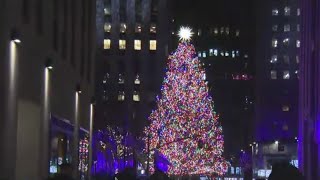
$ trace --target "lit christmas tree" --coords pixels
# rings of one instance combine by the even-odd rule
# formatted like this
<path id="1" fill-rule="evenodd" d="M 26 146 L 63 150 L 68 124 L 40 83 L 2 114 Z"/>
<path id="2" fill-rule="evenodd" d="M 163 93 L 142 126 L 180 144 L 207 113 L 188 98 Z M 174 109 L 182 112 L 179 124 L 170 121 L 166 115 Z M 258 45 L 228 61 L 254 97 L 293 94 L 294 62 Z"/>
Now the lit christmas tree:
<path id="1" fill-rule="evenodd" d="M 163 154 L 170 162 L 168 173 L 172 175 L 209 174 L 224 175 L 228 168 L 228 164 L 222 156 L 224 144 L 222 129 L 218 122 L 218 116 L 213 109 L 213 101 L 208 92 L 208 87 L 205 78 L 205 71 L 196 55 L 195 47 L 190 43 L 192 33 L 190 28 L 181 28 L 179 32 L 180 42 L 177 49 L 173 54 L 169 56 L 166 73 L 161 90 L 161 98 L 157 97 L 157 109 L 152 112 L 149 118 L 151 124 L 144 130 L 145 151 L 150 153 L 151 160 L 152 162 L 155 149 Z M 151 171 L 154 168 L 150 167 Z"/>

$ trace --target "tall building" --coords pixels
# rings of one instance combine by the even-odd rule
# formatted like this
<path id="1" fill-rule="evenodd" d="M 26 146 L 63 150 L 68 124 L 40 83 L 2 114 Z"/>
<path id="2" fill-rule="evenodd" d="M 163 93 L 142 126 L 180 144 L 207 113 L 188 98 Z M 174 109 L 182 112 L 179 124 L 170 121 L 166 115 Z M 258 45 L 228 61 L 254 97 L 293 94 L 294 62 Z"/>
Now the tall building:
<path id="1" fill-rule="evenodd" d="M 124 129 L 135 133 L 140 133 L 147 122 L 148 115 L 154 107 L 156 94 L 159 94 L 168 52 L 169 44 L 169 33 L 171 1 L 163 0 L 137 0 L 133 1 L 125 0 L 97 0 L 97 40 L 96 81 L 97 87 L 96 91 L 97 101 L 97 118 L 99 121 L 96 127 L 103 128 L 108 124 L 124 127 Z"/>
<path id="2" fill-rule="evenodd" d="M 285 160 L 292 161 L 293 164 L 297 165 L 297 147 L 298 123 L 298 98 L 299 60 L 298 51 L 300 47 L 300 41 L 299 37 L 300 27 L 299 18 L 301 12 L 299 6 L 298 1 L 293 0 L 291 1 L 257 1 L 256 4 L 256 79 L 255 128 L 255 139 L 256 143 L 253 147 L 254 155 L 256 158 L 254 163 L 256 176 L 263 177 L 268 176 L 271 169 L 271 165 L 277 161 Z"/>
<path id="3" fill-rule="evenodd" d="M 49 171 L 56 172 L 58 164 L 65 162 L 73 163 L 74 169 L 78 170 L 79 156 L 79 135 L 87 134 L 90 126 L 90 116 L 91 98 L 94 93 L 93 61 L 95 54 L 94 43 L 95 1 L 80 1 L 70 0 L 60 1 L 56 0 L 52 1 L 37 0 L 33 1 L 23 0 L 1 0 L 0 5 L 0 52 L 1 84 L 0 88 L 1 100 L 0 137 L 2 145 L 0 147 L 0 179 L 8 179 L 12 180 L 31 179 L 38 180 L 48 178 Z M 59 138 L 61 134 L 64 138 Z M 66 146 L 62 149 L 62 144 Z"/>

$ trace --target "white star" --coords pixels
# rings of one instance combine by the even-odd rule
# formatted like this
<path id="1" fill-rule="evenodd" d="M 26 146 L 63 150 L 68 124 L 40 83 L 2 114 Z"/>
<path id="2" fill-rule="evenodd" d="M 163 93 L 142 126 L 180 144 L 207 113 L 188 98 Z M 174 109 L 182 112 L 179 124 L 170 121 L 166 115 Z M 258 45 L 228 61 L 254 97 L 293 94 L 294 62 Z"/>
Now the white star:
<path id="1" fill-rule="evenodd" d="M 182 26 L 179 30 L 178 34 L 180 41 L 189 41 L 191 38 L 193 34 L 192 29 L 190 27 L 186 27 Z"/>

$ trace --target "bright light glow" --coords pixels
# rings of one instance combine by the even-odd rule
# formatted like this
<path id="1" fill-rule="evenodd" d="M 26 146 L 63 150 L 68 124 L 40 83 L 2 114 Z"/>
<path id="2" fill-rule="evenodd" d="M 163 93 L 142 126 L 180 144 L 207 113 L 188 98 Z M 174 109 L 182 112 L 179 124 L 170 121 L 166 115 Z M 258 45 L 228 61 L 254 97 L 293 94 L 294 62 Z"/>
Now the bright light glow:
<path id="1" fill-rule="evenodd" d="M 13 41 L 18 44 L 22 43 L 21 42 L 21 40 L 19 39 L 14 39 Z"/>
<path id="2" fill-rule="evenodd" d="M 275 141 L 275 144 L 278 145 L 279 143 L 279 141 Z"/>
<path id="3" fill-rule="evenodd" d="M 190 41 L 193 34 L 192 29 L 189 27 L 184 27 L 182 26 L 179 31 L 178 34 L 180 41 Z"/>

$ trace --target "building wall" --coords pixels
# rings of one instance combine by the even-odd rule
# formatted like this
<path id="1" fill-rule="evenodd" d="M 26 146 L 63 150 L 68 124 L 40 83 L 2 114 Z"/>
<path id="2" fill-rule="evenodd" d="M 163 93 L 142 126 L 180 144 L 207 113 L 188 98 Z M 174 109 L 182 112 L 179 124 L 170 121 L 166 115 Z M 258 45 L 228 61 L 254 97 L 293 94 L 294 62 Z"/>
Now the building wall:
<path id="1" fill-rule="evenodd" d="M 2 1 L 5 5 L 1 12 L 0 48 L 1 68 L 1 112 L 1 140 L 6 145 L 1 147 L 1 173 L 0 178 L 17 179 L 42 179 L 48 174 L 49 168 L 47 162 L 43 163 L 42 159 L 48 158 L 46 153 L 48 146 L 45 142 L 49 142 L 48 129 L 43 129 L 44 119 L 44 104 L 45 64 L 51 59 L 53 68 L 49 73 L 49 93 L 50 105 L 49 113 L 69 120 L 74 124 L 75 116 L 75 102 L 76 84 L 80 83 L 82 92 L 80 96 L 79 115 L 80 126 L 89 129 L 89 111 L 91 98 L 94 90 L 93 63 L 95 42 L 93 38 L 95 33 L 92 29 L 94 25 L 94 19 L 95 5 L 93 1 L 83 1 L 87 4 L 75 4 L 70 1 L 49 1 L 37 0 L 33 1 L 19 0 Z M 16 50 L 16 64 L 14 90 L 10 89 L 10 65 L 11 61 L 10 54 L 13 46 Z M 15 29 L 22 43 L 18 44 L 11 41 L 11 33 Z"/>
<path id="2" fill-rule="evenodd" d="M 152 109 L 156 94 L 158 94 L 162 80 L 163 74 L 163 70 L 168 53 L 169 37 L 169 33 L 170 1 L 154 1 L 145 0 L 135 1 L 115 0 L 107 1 L 99 0 L 97 3 L 97 55 L 96 65 L 97 69 L 96 75 L 97 91 L 96 89 L 97 101 L 97 118 L 99 122 L 96 127 L 101 129 L 107 124 L 122 126 L 135 133 L 140 132 L 146 123 L 147 118 Z M 157 40 L 157 50 L 149 50 L 149 40 Z M 141 50 L 134 50 L 134 40 L 141 40 Z M 119 49 L 119 39 L 126 40 L 126 46 L 125 50 Z M 110 49 L 104 49 L 104 39 L 110 39 L 111 43 Z M 110 23 L 111 28 L 110 32 L 104 32 L 104 23 Z M 140 95 L 140 101 L 133 101 L 134 90 Z M 150 28 L 153 22 L 156 24 L 156 33 L 150 33 Z M 104 15 L 104 9 L 110 5 L 111 15 Z M 125 98 L 122 102 L 118 100 L 118 95 L 123 92 L 125 93 Z M 136 34 L 135 29 L 139 22 L 141 25 L 141 32 Z M 125 23 L 126 27 L 125 33 L 120 32 L 122 23 Z M 138 74 L 141 84 L 137 85 L 134 82 Z M 157 8 L 157 12 L 153 14 L 152 10 L 152 2 Z M 124 83 L 119 83 L 119 75 L 123 75 Z M 140 19 L 137 11 L 140 8 L 141 14 Z"/>

